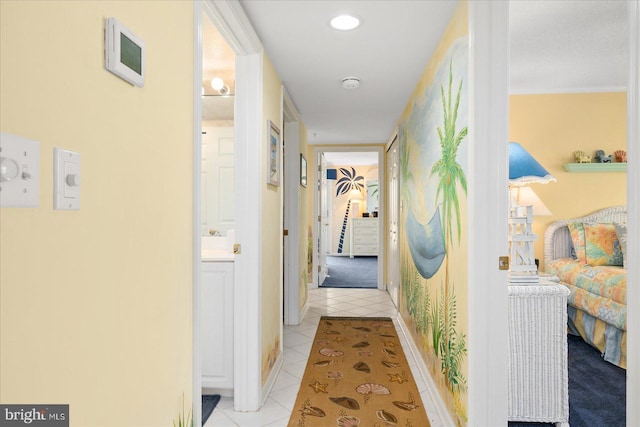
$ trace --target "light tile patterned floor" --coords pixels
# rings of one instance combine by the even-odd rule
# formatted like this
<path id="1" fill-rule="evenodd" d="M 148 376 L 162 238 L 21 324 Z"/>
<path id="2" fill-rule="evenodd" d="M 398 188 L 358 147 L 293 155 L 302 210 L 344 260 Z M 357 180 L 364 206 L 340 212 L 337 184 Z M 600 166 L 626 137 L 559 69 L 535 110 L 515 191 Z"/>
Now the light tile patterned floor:
<path id="1" fill-rule="evenodd" d="M 397 312 L 387 292 L 374 289 L 354 289 L 320 288 L 309 290 L 309 309 L 304 321 L 298 326 L 284 326 L 284 363 L 266 403 L 260 411 L 244 413 L 233 411 L 233 398 L 223 397 L 206 423 L 204 427 L 225 427 L 229 426 L 252 427 L 286 427 L 292 411 L 310 350 L 320 317 L 324 315 L 341 316 L 391 317 L 398 331 L 402 345 L 418 387 L 425 408 L 433 427 L 441 424 L 440 420 L 434 418 L 436 411 L 428 393 L 426 384 L 416 367 L 416 363 L 396 319 Z"/>

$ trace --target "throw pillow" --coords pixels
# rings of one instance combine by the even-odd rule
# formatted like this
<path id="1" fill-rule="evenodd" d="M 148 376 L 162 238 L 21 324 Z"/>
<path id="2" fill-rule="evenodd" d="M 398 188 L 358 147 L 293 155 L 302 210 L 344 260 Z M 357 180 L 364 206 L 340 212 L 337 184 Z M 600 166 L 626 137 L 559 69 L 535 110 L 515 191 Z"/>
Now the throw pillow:
<path id="1" fill-rule="evenodd" d="M 585 242 L 585 234 L 583 224 L 580 222 L 573 222 L 568 224 L 568 228 L 570 232 L 576 259 L 582 263 L 586 263 Z"/>
<path id="2" fill-rule="evenodd" d="M 614 223 L 615 228 L 617 237 L 620 243 L 620 248 L 622 252 L 623 256 L 623 267 L 626 268 L 627 250 L 627 223 Z"/>
<path id="3" fill-rule="evenodd" d="M 615 225 L 610 223 L 583 223 L 584 230 L 587 264 L 594 266 L 623 266 L 623 256 L 620 247 L 620 243 L 617 237 L 616 232 Z"/>

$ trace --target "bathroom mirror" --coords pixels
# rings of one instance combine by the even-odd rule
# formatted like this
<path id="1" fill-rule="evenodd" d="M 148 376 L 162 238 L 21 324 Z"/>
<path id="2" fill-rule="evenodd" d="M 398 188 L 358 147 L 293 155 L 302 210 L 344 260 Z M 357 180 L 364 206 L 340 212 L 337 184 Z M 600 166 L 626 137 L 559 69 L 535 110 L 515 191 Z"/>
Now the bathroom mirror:
<path id="1" fill-rule="evenodd" d="M 235 54 L 209 19 L 203 17 L 202 113 L 201 214 L 201 236 L 226 236 L 228 230 L 235 229 L 234 164 L 234 110 L 235 88 Z"/>
<path id="2" fill-rule="evenodd" d="M 379 211 L 379 182 L 376 178 L 376 180 L 367 180 L 366 185 L 367 209 L 368 213 L 369 212 Z"/>

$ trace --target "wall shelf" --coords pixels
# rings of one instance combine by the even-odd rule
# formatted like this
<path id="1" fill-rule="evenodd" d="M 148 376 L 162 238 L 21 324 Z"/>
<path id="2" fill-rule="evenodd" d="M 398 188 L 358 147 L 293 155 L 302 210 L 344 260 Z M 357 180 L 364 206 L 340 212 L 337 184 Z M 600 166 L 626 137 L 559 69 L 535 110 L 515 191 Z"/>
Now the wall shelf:
<path id="1" fill-rule="evenodd" d="M 568 163 L 564 165 L 564 169 L 568 172 L 627 172 L 627 163 Z"/>

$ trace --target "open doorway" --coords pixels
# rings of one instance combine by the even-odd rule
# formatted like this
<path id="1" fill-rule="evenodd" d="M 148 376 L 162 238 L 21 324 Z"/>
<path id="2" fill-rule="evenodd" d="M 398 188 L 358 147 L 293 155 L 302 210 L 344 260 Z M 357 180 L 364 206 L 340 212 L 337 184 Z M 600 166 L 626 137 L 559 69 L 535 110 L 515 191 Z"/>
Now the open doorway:
<path id="1" fill-rule="evenodd" d="M 382 224 L 382 185 L 381 150 L 369 148 L 340 147 L 342 149 L 326 148 L 317 150 L 316 161 L 318 165 L 318 190 L 315 198 L 318 218 L 317 234 L 314 240 L 317 244 L 317 279 L 313 282 L 319 287 L 354 288 L 374 288 L 383 289 L 382 272 L 382 240 L 381 236 Z"/>

